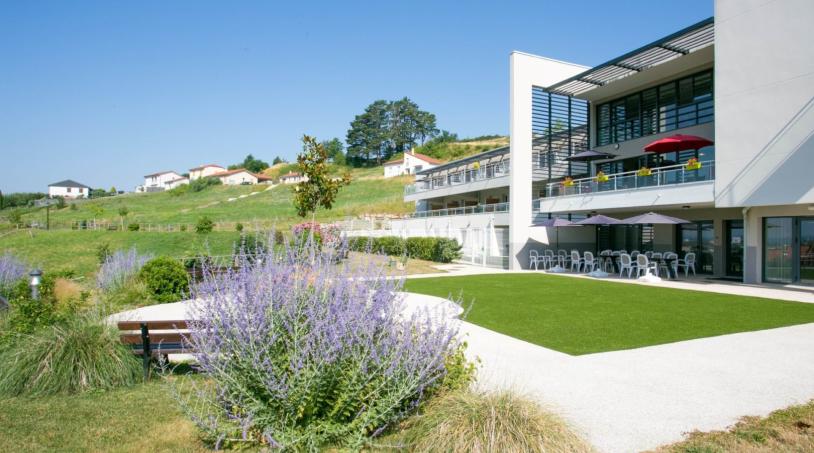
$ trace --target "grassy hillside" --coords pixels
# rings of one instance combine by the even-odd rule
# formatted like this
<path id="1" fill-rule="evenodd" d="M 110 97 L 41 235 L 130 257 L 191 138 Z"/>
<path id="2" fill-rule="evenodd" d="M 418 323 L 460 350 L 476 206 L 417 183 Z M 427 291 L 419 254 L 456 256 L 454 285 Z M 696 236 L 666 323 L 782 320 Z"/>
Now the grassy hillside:
<path id="1" fill-rule="evenodd" d="M 449 161 L 466 157 L 489 150 L 509 145 L 509 137 L 499 136 L 490 136 L 482 138 L 466 139 L 457 141 L 437 143 L 430 143 L 416 148 L 416 152 L 424 154 L 445 161 Z"/>
<path id="2" fill-rule="evenodd" d="M 125 206 L 129 212 L 126 221 L 142 223 L 195 223 L 201 216 L 207 216 L 217 222 L 276 222 L 280 227 L 300 222 L 292 203 L 292 186 L 280 185 L 273 187 L 259 186 L 214 186 L 197 193 L 189 192 L 179 195 L 167 192 L 132 194 L 86 201 L 77 204 L 75 210 L 68 207 L 58 210 L 51 209 L 51 224 L 94 219 L 119 222 L 119 208 Z M 382 168 L 352 170 L 352 183 L 342 189 L 332 211 L 321 210 L 316 217 L 324 222 L 365 214 L 397 214 L 411 212 L 414 206 L 403 201 L 403 186 L 411 181 L 411 177 L 382 179 Z M 24 215 L 23 220 L 45 223 L 45 209 L 38 209 Z"/>

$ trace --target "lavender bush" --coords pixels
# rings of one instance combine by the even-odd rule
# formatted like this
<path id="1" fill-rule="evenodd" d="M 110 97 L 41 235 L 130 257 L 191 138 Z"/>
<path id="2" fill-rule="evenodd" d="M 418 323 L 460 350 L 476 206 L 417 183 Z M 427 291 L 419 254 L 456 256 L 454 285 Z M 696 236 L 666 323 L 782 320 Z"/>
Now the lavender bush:
<path id="1" fill-rule="evenodd" d="M 23 263 L 14 256 L 8 253 L 0 256 L 0 293 L 1 293 L 19 280 L 25 275 L 26 267 Z"/>
<path id="2" fill-rule="evenodd" d="M 262 260 L 243 260 L 238 268 L 226 274 L 207 273 L 203 281 L 194 288 L 197 304 L 190 339 L 202 370 L 214 385 L 190 393 L 196 396 L 182 400 L 183 407 L 219 447 L 225 442 L 254 442 L 275 448 L 315 451 L 326 445 L 358 449 L 375 436 L 404 417 L 445 384 L 467 373 L 461 346 L 455 338 L 457 328 L 450 323 L 436 320 L 426 312 L 406 316 L 394 292 L 400 290 L 402 280 L 385 278 L 384 269 L 372 265 L 354 270 L 334 264 L 328 253 L 314 252 L 305 260 L 298 246 L 266 252 Z"/>
<path id="3" fill-rule="evenodd" d="M 123 287 L 130 279 L 136 275 L 146 262 L 152 259 L 152 255 L 147 254 L 143 255 L 138 253 L 134 247 L 127 251 L 118 251 L 106 257 L 97 275 L 97 286 L 105 291 L 114 291 Z"/>

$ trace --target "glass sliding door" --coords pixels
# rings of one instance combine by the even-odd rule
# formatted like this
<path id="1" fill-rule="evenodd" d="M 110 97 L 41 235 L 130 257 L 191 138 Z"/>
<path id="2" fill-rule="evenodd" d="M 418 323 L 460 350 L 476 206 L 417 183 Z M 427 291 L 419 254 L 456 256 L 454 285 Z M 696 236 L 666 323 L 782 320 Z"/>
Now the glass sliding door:
<path id="1" fill-rule="evenodd" d="M 683 258 L 686 253 L 692 252 L 696 254 L 696 273 L 702 273 L 709 274 L 713 273 L 714 245 L 714 226 L 712 220 L 704 220 L 702 221 L 695 221 L 689 224 L 680 224 L 678 230 L 678 240 L 680 251 L 680 256 Z"/>
<path id="2" fill-rule="evenodd" d="M 791 283 L 794 278 L 793 245 L 794 227 L 794 218 L 790 217 L 778 217 L 774 218 L 764 218 L 764 280 L 770 282 Z"/>
<path id="3" fill-rule="evenodd" d="M 799 281 L 804 284 L 814 284 L 814 218 L 802 218 L 799 222 Z"/>
<path id="4" fill-rule="evenodd" d="M 743 257 L 744 237 L 743 220 L 728 220 L 726 223 L 726 276 L 742 277 L 743 273 Z"/>

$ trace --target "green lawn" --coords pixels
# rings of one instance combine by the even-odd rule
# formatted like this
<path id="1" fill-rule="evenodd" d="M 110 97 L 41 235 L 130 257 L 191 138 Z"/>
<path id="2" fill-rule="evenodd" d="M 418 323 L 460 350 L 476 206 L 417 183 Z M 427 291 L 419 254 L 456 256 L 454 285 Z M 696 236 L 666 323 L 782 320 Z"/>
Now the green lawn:
<path id="1" fill-rule="evenodd" d="M 25 231 L 11 234 L 0 238 L 0 253 L 10 252 L 31 265 L 41 267 L 47 272 L 57 270 L 73 270 L 82 275 L 88 276 L 97 270 L 98 264 L 96 249 L 100 244 L 109 244 L 111 250 L 135 248 L 140 252 L 177 257 L 196 256 L 208 250 L 213 255 L 230 254 L 240 234 L 236 232 L 213 232 L 204 236 L 191 232 L 177 232 L 173 233 L 53 230 L 54 231 Z"/>
<path id="2" fill-rule="evenodd" d="M 465 306 L 473 302 L 467 320 L 480 326 L 549 348 L 575 355 L 634 348 L 738 332 L 751 331 L 814 322 L 814 304 L 789 302 L 767 299 L 663 288 L 541 274 L 504 274 L 408 280 L 406 290 L 443 297 L 460 295 Z"/>
<path id="3" fill-rule="evenodd" d="M 18 398 L 0 399 L 0 451 L 7 452 L 162 452 L 201 452 L 208 451 L 200 441 L 196 427 L 179 412 L 177 403 L 170 395 L 163 382 L 156 381 L 133 387 L 104 392 L 95 392 L 73 396 L 59 396 L 35 398 Z"/>

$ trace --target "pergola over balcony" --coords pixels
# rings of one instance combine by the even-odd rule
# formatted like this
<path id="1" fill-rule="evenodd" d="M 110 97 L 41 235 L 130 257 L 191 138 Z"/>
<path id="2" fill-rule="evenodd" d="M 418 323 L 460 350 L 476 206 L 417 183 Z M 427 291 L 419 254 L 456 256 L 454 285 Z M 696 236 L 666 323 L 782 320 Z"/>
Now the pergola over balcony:
<path id="1" fill-rule="evenodd" d="M 546 88 L 550 92 L 575 97 L 623 78 L 710 46 L 714 43 L 714 18 L 709 18 L 691 26 L 632 51 Z"/>

